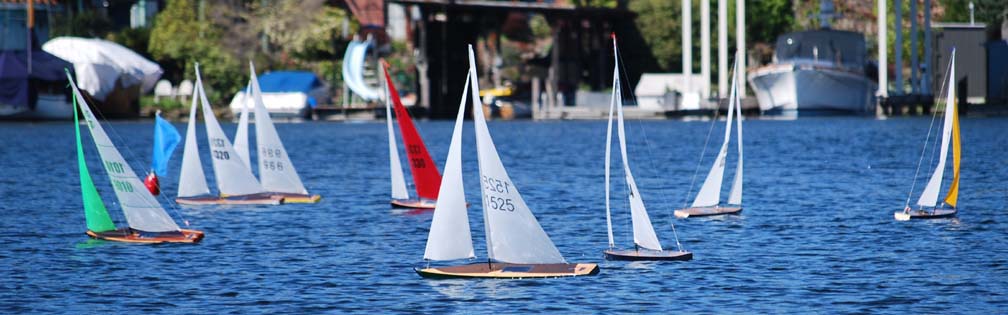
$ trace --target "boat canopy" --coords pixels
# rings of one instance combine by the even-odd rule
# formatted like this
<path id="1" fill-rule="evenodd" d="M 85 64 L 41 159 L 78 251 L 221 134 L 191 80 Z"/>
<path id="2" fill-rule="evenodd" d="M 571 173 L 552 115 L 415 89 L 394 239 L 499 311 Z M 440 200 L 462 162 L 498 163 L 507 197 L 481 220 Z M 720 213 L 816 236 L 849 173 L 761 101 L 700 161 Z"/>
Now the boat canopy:
<path id="1" fill-rule="evenodd" d="M 784 62 L 794 60 L 817 60 L 832 63 L 837 63 L 846 67 L 861 68 L 865 65 L 866 51 L 866 45 L 863 35 L 855 32 L 834 30 L 812 30 L 789 33 L 779 36 L 775 46 L 775 62 Z"/>
<path id="2" fill-rule="evenodd" d="M 93 39 L 73 37 L 57 37 L 45 43 L 41 48 L 45 51 L 73 63 L 76 73 L 75 77 L 80 88 L 102 102 L 111 92 L 120 87 L 131 87 L 139 84 L 143 92 L 150 91 L 164 72 L 158 64 L 143 57 L 130 49 L 113 42 L 100 39 Z"/>

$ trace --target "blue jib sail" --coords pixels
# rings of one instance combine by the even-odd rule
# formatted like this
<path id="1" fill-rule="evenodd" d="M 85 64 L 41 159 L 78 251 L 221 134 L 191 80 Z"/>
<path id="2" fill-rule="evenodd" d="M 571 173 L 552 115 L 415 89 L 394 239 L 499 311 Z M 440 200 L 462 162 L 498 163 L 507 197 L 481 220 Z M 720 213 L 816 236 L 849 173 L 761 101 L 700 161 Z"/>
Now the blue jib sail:
<path id="1" fill-rule="evenodd" d="M 155 122 L 153 148 L 153 156 L 151 168 L 158 176 L 166 176 L 168 162 L 181 137 L 176 128 L 166 120 L 162 119 L 159 113 L 155 113 Z"/>

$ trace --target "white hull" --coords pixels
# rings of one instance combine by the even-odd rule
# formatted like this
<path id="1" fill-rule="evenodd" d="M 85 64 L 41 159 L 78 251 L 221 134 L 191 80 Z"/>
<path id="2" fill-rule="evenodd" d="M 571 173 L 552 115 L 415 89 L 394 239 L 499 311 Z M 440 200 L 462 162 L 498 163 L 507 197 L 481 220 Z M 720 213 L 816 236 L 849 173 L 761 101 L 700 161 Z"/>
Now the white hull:
<path id="1" fill-rule="evenodd" d="M 0 104 L 0 119 L 31 119 L 54 120 L 67 120 L 72 119 L 74 110 L 73 104 L 67 101 L 67 97 L 62 94 L 39 94 L 35 108 L 31 109 L 27 107 L 17 106 L 12 106 L 4 104 Z"/>
<path id="2" fill-rule="evenodd" d="M 873 114 L 876 102 L 875 93 L 878 85 L 860 73 L 845 70 L 820 63 L 787 63 L 785 64 L 774 64 L 757 69 L 748 76 L 748 81 L 755 91 L 761 112 L 768 114 L 796 115 L 800 114 Z"/>

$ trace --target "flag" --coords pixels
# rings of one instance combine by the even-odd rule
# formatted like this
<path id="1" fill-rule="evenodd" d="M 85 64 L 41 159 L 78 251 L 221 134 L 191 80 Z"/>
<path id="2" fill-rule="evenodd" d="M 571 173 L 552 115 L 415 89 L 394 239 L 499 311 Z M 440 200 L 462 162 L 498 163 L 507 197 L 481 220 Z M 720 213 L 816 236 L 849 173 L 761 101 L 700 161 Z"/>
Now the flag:
<path id="1" fill-rule="evenodd" d="M 162 177 L 166 175 L 167 169 L 167 163 L 181 138 L 179 132 L 172 124 L 160 117 L 159 112 L 155 116 L 154 142 L 153 149 L 153 156 L 151 168 L 157 174 Z"/>

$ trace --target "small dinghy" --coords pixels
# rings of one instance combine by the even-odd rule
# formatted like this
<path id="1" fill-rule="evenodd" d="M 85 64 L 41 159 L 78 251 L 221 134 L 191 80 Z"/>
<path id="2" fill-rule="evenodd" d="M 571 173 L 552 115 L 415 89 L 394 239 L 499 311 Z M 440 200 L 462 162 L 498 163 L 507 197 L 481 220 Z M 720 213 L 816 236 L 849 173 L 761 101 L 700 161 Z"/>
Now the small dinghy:
<path id="1" fill-rule="evenodd" d="M 268 193 L 260 184 L 235 148 L 227 138 L 216 119 L 205 94 L 199 70 L 200 65 L 196 64 L 196 78 L 183 152 L 183 157 L 176 201 L 178 204 L 194 205 L 227 204 L 236 205 L 262 204 L 269 205 L 277 205 L 285 202 L 284 197 Z M 216 178 L 219 195 L 211 195 L 199 156 L 198 144 L 196 138 L 196 110 L 200 102 L 202 106 L 203 116 L 211 151 L 212 163 Z"/>
<path id="2" fill-rule="evenodd" d="M 418 209 L 434 209 L 435 207 L 442 178 L 423 141 L 415 127 L 409 114 L 402 104 L 398 93 L 388 71 L 388 65 L 382 60 L 383 72 L 386 82 L 386 116 L 389 144 L 389 152 L 392 192 L 392 197 L 390 204 L 395 207 Z M 393 109 L 395 114 L 404 143 L 416 192 L 418 198 L 410 198 L 399 159 L 398 148 L 393 128 L 392 115 Z"/>
<path id="3" fill-rule="evenodd" d="M 450 261 L 475 258 L 462 180 L 461 147 L 463 121 L 467 94 L 471 91 L 477 150 L 487 247 L 487 261 L 454 266 L 430 266 L 414 269 L 420 276 L 430 278 L 503 278 L 507 279 L 550 278 L 594 275 L 599 272 L 598 265 L 591 263 L 567 263 L 536 219 L 506 172 L 488 130 L 478 92 L 478 81 L 473 50 L 469 45 L 469 70 L 453 132 L 425 251 L 424 259 L 428 261 Z"/>
<path id="4" fill-rule="evenodd" d="M 262 93 L 254 66 L 250 61 L 250 83 L 247 89 L 253 103 L 255 118 L 256 130 L 258 170 L 259 179 L 264 190 L 273 197 L 282 198 L 284 203 L 315 203 L 322 199 L 320 195 L 310 194 L 304 186 L 288 155 L 262 99 Z M 235 142 L 235 147 L 239 156 L 247 167 L 251 168 L 248 144 L 248 124 L 247 109 L 243 107 Z"/>
<path id="5" fill-rule="evenodd" d="M 736 68 L 732 77 L 731 89 L 729 99 L 724 139 L 717 156 L 704 182 L 690 207 L 675 210 L 674 214 L 677 218 L 681 218 L 736 214 L 742 211 L 743 150 L 742 129 L 741 102 L 738 93 L 738 87 L 736 81 L 738 69 Z M 726 205 L 720 204 L 720 197 L 724 172 L 728 151 L 728 147 L 731 136 L 733 118 L 737 120 L 737 146 L 738 158 L 736 172 Z M 740 54 L 736 56 L 736 66 Z"/>
<path id="6" fill-rule="evenodd" d="M 959 123 L 955 92 L 955 48 L 953 48 L 949 68 L 947 86 L 948 91 L 946 96 L 941 142 L 939 149 L 939 161 L 922 193 L 917 202 L 919 209 L 912 209 L 909 204 L 916 182 L 916 173 L 903 211 L 894 212 L 894 218 L 898 221 L 905 221 L 913 219 L 935 219 L 955 217 L 957 213 L 957 201 L 959 186 L 959 179 L 961 148 Z M 937 204 L 946 164 L 950 143 L 952 148 L 953 159 L 952 163 L 953 175 L 949 189 L 942 205 Z M 928 132 L 918 167 L 918 171 L 927 151 L 927 146 L 931 131 Z"/>
<path id="7" fill-rule="evenodd" d="M 71 75 L 67 71 L 67 76 L 73 90 L 73 102 L 80 110 L 86 123 L 116 196 L 128 223 L 128 227 L 118 228 L 113 222 L 102 199 L 97 190 L 91 177 L 85 160 L 77 111 L 74 111 L 75 135 L 83 204 L 87 229 L 86 234 L 95 239 L 133 243 L 199 243 L 205 235 L 200 231 L 180 228 L 140 180 L 108 136 L 86 103 Z"/>
<path id="8" fill-rule="evenodd" d="M 605 180 L 606 192 L 605 196 L 607 229 L 609 240 L 609 248 L 603 252 L 607 260 L 692 260 L 692 253 L 681 249 L 676 251 L 664 250 L 657 237 L 632 173 L 629 166 L 627 151 L 623 114 L 623 103 L 619 72 L 620 64 L 615 35 L 613 35 L 615 65 L 613 79 L 613 85 L 607 129 L 605 167 Z M 615 250 L 610 207 L 610 175 L 613 114 L 614 110 L 616 112 L 617 132 L 626 184 L 629 194 L 628 198 L 632 224 L 635 250 Z"/>

